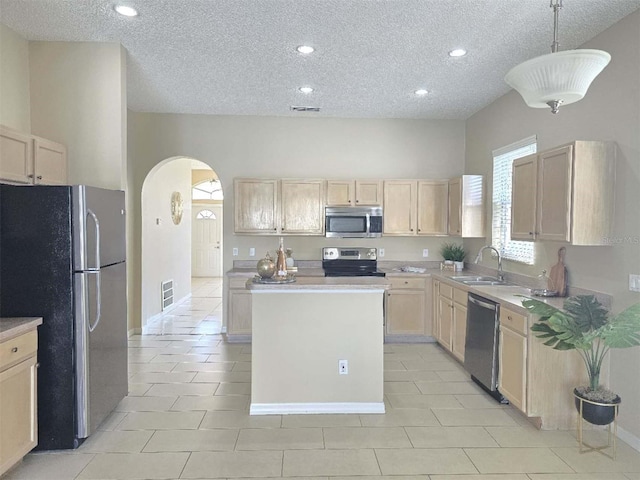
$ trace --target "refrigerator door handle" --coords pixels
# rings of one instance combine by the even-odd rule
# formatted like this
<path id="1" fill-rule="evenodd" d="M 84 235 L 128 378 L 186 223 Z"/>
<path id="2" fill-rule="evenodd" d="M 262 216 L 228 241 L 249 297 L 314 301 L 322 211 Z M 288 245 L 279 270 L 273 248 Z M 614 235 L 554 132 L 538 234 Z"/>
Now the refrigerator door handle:
<path id="1" fill-rule="evenodd" d="M 88 326 L 89 332 L 93 332 L 100 322 L 101 314 L 101 280 L 100 269 L 101 265 L 100 248 L 100 223 L 95 213 L 91 209 L 87 209 L 87 217 L 91 217 L 94 223 L 96 243 L 95 248 L 95 269 L 88 269 L 88 273 L 92 273 L 97 275 L 96 282 L 96 319 L 93 325 L 89 322 Z"/>

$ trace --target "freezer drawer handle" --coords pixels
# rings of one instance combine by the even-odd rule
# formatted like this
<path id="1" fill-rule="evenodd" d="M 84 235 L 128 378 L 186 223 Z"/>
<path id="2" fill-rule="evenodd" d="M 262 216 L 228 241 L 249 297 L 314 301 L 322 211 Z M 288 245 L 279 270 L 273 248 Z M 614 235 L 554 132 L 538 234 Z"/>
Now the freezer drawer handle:
<path id="1" fill-rule="evenodd" d="M 87 273 L 96 274 L 96 318 L 93 326 L 89 321 L 89 332 L 93 332 L 100 322 L 101 314 L 101 280 L 100 263 L 101 265 L 100 256 L 100 226 L 99 221 L 94 212 L 87 208 L 87 216 L 90 216 L 94 222 L 95 228 L 96 243 L 95 248 L 95 262 L 96 267 L 93 269 L 88 269 Z"/>

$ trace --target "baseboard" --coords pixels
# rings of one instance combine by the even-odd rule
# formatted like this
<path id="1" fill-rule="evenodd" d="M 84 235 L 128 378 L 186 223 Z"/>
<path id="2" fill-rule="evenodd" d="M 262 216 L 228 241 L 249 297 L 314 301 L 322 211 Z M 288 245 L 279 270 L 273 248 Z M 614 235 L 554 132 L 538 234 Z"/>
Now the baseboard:
<path id="1" fill-rule="evenodd" d="M 141 335 L 142 333 L 142 329 L 140 328 L 133 328 L 128 330 L 128 337 L 131 337 L 135 335 Z"/>
<path id="2" fill-rule="evenodd" d="M 629 432 L 618 426 L 617 429 L 617 436 L 626 443 L 634 449 L 640 452 L 640 437 L 637 436 Z"/>
<path id="3" fill-rule="evenodd" d="M 268 403 L 266 404 L 252 403 L 250 407 L 250 415 L 277 415 L 300 414 L 385 414 L 385 409 L 384 402 L 328 402 L 326 403 Z"/>
<path id="4" fill-rule="evenodd" d="M 226 339 L 228 343 L 241 343 L 250 344 L 252 339 L 252 335 L 250 334 L 226 334 Z"/>
<path id="5" fill-rule="evenodd" d="M 192 294 L 189 293 L 164 310 L 154 315 L 147 319 L 145 323 L 143 328 L 150 325 L 156 321 L 160 320 L 163 316 L 169 313 L 175 309 L 183 303 L 191 298 Z"/>

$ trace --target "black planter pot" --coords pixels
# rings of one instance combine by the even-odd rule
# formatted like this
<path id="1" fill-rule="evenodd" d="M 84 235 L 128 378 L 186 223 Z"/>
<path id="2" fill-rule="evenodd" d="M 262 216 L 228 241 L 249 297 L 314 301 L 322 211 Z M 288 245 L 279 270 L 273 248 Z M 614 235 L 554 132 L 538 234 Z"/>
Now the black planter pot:
<path id="1" fill-rule="evenodd" d="M 580 406 L 582 403 L 582 418 L 588 422 L 595 425 L 608 425 L 615 419 L 621 399 L 618 395 L 612 403 L 604 403 L 596 402 L 587 399 L 582 396 L 574 388 L 575 404 L 576 408 L 580 413 Z"/>

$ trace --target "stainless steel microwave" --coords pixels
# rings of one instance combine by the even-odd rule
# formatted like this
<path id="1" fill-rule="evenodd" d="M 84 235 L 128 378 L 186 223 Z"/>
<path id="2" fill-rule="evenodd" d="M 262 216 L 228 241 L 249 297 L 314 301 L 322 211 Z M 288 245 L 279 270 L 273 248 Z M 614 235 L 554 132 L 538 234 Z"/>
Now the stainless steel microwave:
<path id="1" fill-rule="evenodd" d="M 382 207 L 325 207 L 325 237 L 352 238 L 374 238 L 382 236 L 383 220 Z"/>

